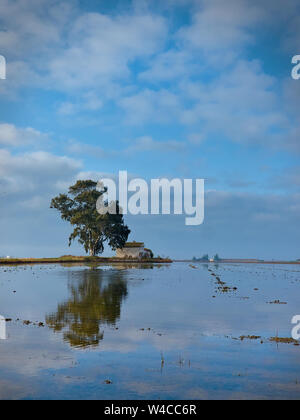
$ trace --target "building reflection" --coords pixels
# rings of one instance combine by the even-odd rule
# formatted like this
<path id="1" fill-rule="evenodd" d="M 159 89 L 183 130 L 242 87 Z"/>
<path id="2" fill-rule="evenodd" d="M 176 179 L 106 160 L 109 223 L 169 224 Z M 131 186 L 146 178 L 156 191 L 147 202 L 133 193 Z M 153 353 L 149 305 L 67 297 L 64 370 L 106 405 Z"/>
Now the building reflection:
<path id="1" fill-rule="evenodd" d="M 105 325 L 110 325 L 114 326 L 120 317 L 122 301 L 127 297 L 127 288 L 126 273 L 121 270 L 99 270 L 95 268 L 76 272 L 69 285 L 70 296 L 68 300 L 58 305 L 56 312 L 48 315 L 46 318 L 47 325 L 56 332 L 62 332 L 65 341 L 69 343 L 72 347 L 83 348 L 94 346 L 98 346 L 104 335 L 103 330 L 101 332 L 101 327 Z"/>

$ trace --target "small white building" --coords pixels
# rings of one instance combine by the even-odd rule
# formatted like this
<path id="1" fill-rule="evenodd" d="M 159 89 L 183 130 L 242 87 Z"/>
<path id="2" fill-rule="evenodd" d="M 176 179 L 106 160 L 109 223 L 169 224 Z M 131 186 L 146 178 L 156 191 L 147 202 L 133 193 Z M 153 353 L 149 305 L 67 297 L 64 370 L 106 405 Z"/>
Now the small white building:
<path id="1" fill-rule="evenodd" d="M 119 249 L 116 250 L 116 257 L 125 259 L 126 258 L 142 259 L 143 258 L 152 258 L 152 253 L 149 249 L 145 249 L 144 243 L 140 242 L 127 242 L 123 248 Z"/>

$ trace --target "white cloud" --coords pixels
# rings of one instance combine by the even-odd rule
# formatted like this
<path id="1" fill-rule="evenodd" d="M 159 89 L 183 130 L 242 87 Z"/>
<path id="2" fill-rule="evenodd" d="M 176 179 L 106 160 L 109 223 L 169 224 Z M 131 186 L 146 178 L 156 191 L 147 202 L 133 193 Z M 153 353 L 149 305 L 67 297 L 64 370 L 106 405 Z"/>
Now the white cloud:
<path id="1" fill-rule="evenodd" d="M 170 91 L 164 89 L 157 91 L 146 89 L 136 94 L 121 99 L 117 102 L 124 111 L 126 112 L 125 119 L 126 124 L 132 124 L 141 125 L 147 122 L 154 122 L 167 123 L 178 117 L 179 113 L 179 106 L 180 102 L 178 97 Z"/>
<path id="2" fill-rule="evenodd" d="M 95 157 L 122 158 L 133 156 L 138 153 L 145 152 L 165 151 L 170 152 L 174 152 L 183 151 L 185 147 L 184 143 L 174 140 L 169 140 L 161 141 L 155 140 L 150 136 L 143 136 L 138 138 L 131 141 L 127 140 L 126 145 L 123 149 L 103 149 L 102 147 L 74 141 L 70 141 L 67 147 L 67 152 L 73 154 L 86 155 L 90 155 Z"/>
<path id="3" fill-rule="evenodd" d="M 296 120 L 290 118 L 291 110 L 286 103 L 292 95 L 292 87 L 283 87 L 286 91 L 281 102 L 281 84 L 263 72 L 257 63 L 245 60 L 248 45 L 258 41 L 256 29 L 262 28 L 262 23 L 275 30 L 282 27 L 282 19 L 292 23 L 292 28 L 296 27 L 296 12 L 299 6 L 295 0 L 288 0 L 283 7 L 281 1 L 219 0 L 208 0 L 181 2 L 189 11 L 193 10 L 191 22 L 180 27 L 173 27 L 172 14 L 154 13 L 149 2 L 144 2 L 142 7 L 136 5 L 110 14 L 81 12 L 76 2 L 24 0 L 2 0 L 0 7 L 0 23 L 4 30 L 0 37 L 0 51 L 8 56 L 8 80 L 0 86 L 1 92 L 11 95 L 17 87 L 32 84 L 41 88 L 58 90 L 69 95 L 58 107 L 58 113 L 63 117 L 92 112 L 99 113 L 109 103 L 115 103 L 125 111 L 124 122 L 135 125 L 154 122 L 159 124 L 180 123 L 192 126 L 202 121 L 207 132 L 204 136 L 212 130 L 226 135 L 230 140 L 248 142 L 263 142 L 267 136 L 269 144 L 297 150 L 299 131 Z M 157 84 L 162 82 L 170 84 L 168 88 L 149 89 L 149 84 Z M 177 8 L 173 1 L 169 1 L 167 7 Z M 287 35 L 285 41 L 292 45 L 291 36 Z M 193 132 L 199 131 L 199 127 L 192 127 Z M 83 116 L 81 121 L 89 121 Z M 294 30 L 296 40 L 298 32 Z"/>
<path id="4" fill-rule="evenodd" d="M 30 127 L 26 128 L 19 128 L 12 124 L 2 123 L 0 126 L 0 145 L 8 146 L 12 147 L 21 146 L 25 146 L 29 144 L 37 144 L 45 142 L 48 136 Z"/>
<path id="5" fill-rule="evenodd" d="M 254 3 L 246 0 L 232 0 L 228 3 L 221 0 L 204 0 L 198 3 L 198 10 L 194 13 L 192 24 L 180 29 L 177 35 L 178 40 L 186 49 L 200 49 L 204 56 L 205 60 L 220 66 L 233 61 L 238 55 L 242 47 L 254 41 L 254 36 L 253 29 L 255 24 L 262 21 L 266 12 L 263 8 L 259 7 Z"/>
<path id="6" fill-rule="evenodd" d="M 62 115 L 73 115 L 81 112 L 88 111 L 97 111 L 103 107 L 103 103 L 94 92 L 89 92 L 87 93 L 82 95 L 78 101 L 74 103 L 75 102 L 64 102 L 59 106 L 58 113 Z"/>
<path id="7" fill-rule="evenodd" d="M 63 156 L 57 156 L 43 151 L 14 155 L 5 149 L 0 149 L 0 192 L 10 197 L 12 205 L 17 206 L 21 204 L 26 196 L 26 202 L 37 196 L 47 198 L 51 192 L 57 191 L 57 186 L 61 180 L 65 181 L 74 179 L 74 178 L 81 168 L 81 163 L 73 159 Z"/>
<path id="8" fill-rule="evenodd" d="M 148 15 L 121 15 L 114 17 L 97 13 L 88 13 L 79 17 L 74 23 L 68 37 L 68 44 L 67 48 L 58 53 L 49 63 L 50 77 L 57 87 L 64 90 L 97 87 L 104 89 L 107 83 L 118 80 L 126 80 L 130 75 L 130 64 L 140 58 L 149 56 L 163 47 L 166 34 L 166 27 L 163 17 Z"/>
<path id="9" fill-rule="evenodd" d="M 36 86 L 46 89 L 54 89 L 73 94 L 75 89 L 81 90 L 100 89 L 102 95 L 119 95 L 121 88 L 117 82 L 127 80 L 132 76 L 130 67 L 136 60 L 147 57 L 163 49 L 167 33 L 166 21 L 162 16 L 130 10 L 124 11 L 113 15 L 97 13 L 83 13 L 76 1 L 38 0 L 2 0 L 0 6 L 0 27 L 4 29 L 0 33 L 0 52 L 7 57 L 8 65 L 8 77 L 5 88 L 1 85 L 1 91 L 11 95 L 13 90 L 25 85 Z M 99 109 L 102 98 L 98 97 L 97 101 L 91 98 L 85 101 L 87 108 L 92 110 Z"/>
<path id="10" fill-rule="evenodd" d="M 1 0 L 0 7 L 0 20 L 2 29 L 0 39 L 0 50 L 11 58 L 17 59 L 21 58 L 26 61 L 33 58 L 36 53 L 55 53 L 55 48 L 61 44 L 61 40 L 62 30 L 65 29 L 68 22 L 77 11 L 74 0 L 62 2 L 58 0 Z"/>
<path id="11" fill-rule="evenodd" d="M 164 82 L 172 82 L 178 78 L 183 78 L 199 73 L 203 69 L 204 65 L 203 61 L 197 63 L 196 56 L 185 49 L 183 50 L 178 50 L 172 49 L 155 56 L 149 63 L 149 68 L 139 74 L 139 80 L 146 81 L 151 83 Z"/>
<path id="12" fill-rule="evenodd" d="M 64 102 L 59 105 L 58 113 L 61 115 L 72 115 L 78 112 L 80 108 L 75 104 L 70 102 Z"/>
<path id="13" fill-rule="evenodd" d="M 76 155 L 90 155 L 96 157 L 111 157 L 118 153 L 118 151 L 106 150 L 105 150 L 100 146 L 96 146 L 85 143 L 78 142 L 74 140 L 69 140 L 68 145 L 67 144 L 66 149 L 69 154 Z"/>
<path id="14" fill-rule="evenodd" d="M 202 144 L 205 140 L 206 139 L 204 135 L 201 133 L 190 133 L 188 136 L 188 141 L 193 144 L 196 145 Z"/>
<path id="15" fill-rule="evenodd" d="M 69 233 L 69 226 L 63 224 L 58 216 L 50 207 L 51 199 L 60 193 L 66 192 L 68 187 L 73 184 L 82 166 L 78 160 L 41 151 L 37 152 L 13 154 L 6 150 L 0 149 L 0 199 L 2 251 L 6 252 L 4 248 L 10 250 L 8 255 L 23 256 L 63 255 L 67 248 L 66 239 Z"/>
<path id="16" fill-rule="evenodd" d="M 192 132 L 189 136 L 190 142 L 197 143 L 213 134 L 234 142 L 262 144 L 267 147 L 280 148 L 297 147 L 297 135 L 299 130 L 290 118 L 289 112 L 282 110 L 283 106 L 281 96 L 277 93 L 281 86 L 277 79 L 266 74 L 257 60 L 251 61 L 239 60 L 235 65 L 222 74 L 206 83 L 196 81 L 182 80 L 176 87 L 175 92 L 163 89 L 159 90 L 146 89 L 134 95 L 121 99 L 118 104 L 126 111 L 125 123 L 138 125 L 156 123 L 164 124 L 176 121 L 190 128 Z M 193 132 L 201 131 L 201 137 L 194 137 Z"/>
<path id="17" fill-rule="evenodd" d="M 285 168 L 285 170 L 280 173 L 276 172 L 271 178 L 269 182 L 269 187 L 273 189 L 279 189 L 284 191 L 293 190 L 293 189 L 298 191 L 300 186 L 300 166 L 291 166 L 293 167 Z"/>
<path id="18" fill-rule="evenodd" d="M 239 61 L 229 73 L 229 71 L 212 82 L 204 85 L 188 83 L 182 85 L 182 89 L 195 104 L 189 108 L 184 110 L 181 114 L 181 121 L 189 127 L 200 123 L 205 135 L 212 133 L 226 137 L 232 141 L 243 143 L 255 143 L 274 148 L 285 148 L 292 147 L 299 150 L 299 141 L 297 146 L 296 136 L 299 131 L 291 117 L 291 113 L 282 110 L 283 104 L 280 95 L 276 93 L 281 87 L 279 81 L 263 72 L 261 66 L 257 61 L 251 62 Z"/>
<path id="19" fill-rule="evenodd" d="M 175 140 L 159 141 L 154 140 L 151 136 L 144 136 L 135 140 L 131 146 L 124 150 L 125 154 L 133 154 L 137 152 L 141 152 L 162 151 L 166 151 L 170 152 L 183 151 L 184 149 L 184 143 Z"/>

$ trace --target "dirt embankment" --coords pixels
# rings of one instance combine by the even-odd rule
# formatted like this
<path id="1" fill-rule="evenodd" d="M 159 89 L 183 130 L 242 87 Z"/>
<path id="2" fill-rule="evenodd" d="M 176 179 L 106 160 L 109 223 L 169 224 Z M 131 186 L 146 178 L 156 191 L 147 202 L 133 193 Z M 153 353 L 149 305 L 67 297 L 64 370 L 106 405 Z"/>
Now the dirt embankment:
<path id="1" fill-rule="evenodd" d="M 5 258 L 0 259 L 0 265 L 7 265 L 30 264 L 46 264 L 69 263 L 140 263 L 172 263 L 172 260 L 168 259 L 159 258 L 147 259 L 123 259 L 112 257 L 113 258 L 103 257 L 92 257 L 62 256 L 64 257 L 54 258 Z"/>

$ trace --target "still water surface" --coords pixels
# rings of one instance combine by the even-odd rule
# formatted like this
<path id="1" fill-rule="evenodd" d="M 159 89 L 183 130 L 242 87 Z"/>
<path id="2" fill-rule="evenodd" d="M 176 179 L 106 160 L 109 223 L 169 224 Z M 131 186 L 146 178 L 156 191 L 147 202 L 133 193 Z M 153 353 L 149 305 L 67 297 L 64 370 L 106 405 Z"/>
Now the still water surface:
<path id="1" fill-rule="evenodd" d="M 290 344 L 278 344 L 268 341 L 272 336 L 291 337 L 291 318 L 300 312 L 300 267 L 296 265 L 261 265 L 243 264 L 217 265 L 174 263 L 170 265 L 121 266 L 50 265 L 7 267 L 0 267 L 0 315 L 13 320 L 5 324 L 5 336 L 0 334 L 0 399 L 225 399 L 270 398 L 300 399 L 300 347 Z M 255 340 L 237 338 L 249 335 L 262 337 Z M 269 304 L 277 300 L 286 304 Z M 30 325 L 24 325 L 24 321 L 30 321 Z"/>

